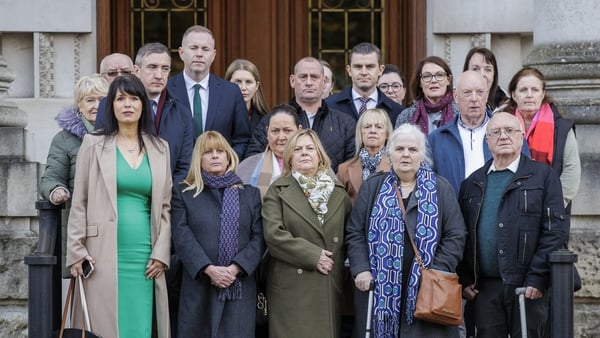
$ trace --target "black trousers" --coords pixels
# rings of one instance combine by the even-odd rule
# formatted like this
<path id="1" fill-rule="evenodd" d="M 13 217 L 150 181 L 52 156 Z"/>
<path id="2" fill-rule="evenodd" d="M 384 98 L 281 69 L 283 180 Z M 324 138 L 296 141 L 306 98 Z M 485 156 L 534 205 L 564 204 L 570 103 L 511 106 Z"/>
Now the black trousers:
<path id="1" fill-rule="evenodd" d="M 473 302 L 475 318 L 475 323 L 478 338 L 486 338 L 507 337 L 508 333 L 512 337 L 521 337 L 521 329 L 520 314 L 518 298 L 515 294 L 515 288 L 520 287 L 516 285 L 504 285 L 499 277 L 498 278 L 482 279 L 479 282 L 479 292 Z M 543 329 L 546 323 L 548 315 L 548 294 L 544 293 L 543 297 L 535 300 L 525 299 L 527 326 L 527 335 L 531 338 L 543 338 Z"/>

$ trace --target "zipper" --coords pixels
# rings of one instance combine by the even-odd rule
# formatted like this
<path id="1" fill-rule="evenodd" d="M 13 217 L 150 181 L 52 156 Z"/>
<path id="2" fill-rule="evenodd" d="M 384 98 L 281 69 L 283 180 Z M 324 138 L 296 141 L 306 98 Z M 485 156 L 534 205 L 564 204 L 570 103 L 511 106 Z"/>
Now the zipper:
<path id="1" fill-rule="evenodd" d="M 522 260 L 522 264 L 525 264 L 525 255 L 527 244 L 527 234 L 525 231 L 524 235 L 523 248 Z"/>
<path id="2" fill-rule="evenodd" d="M 480 188 L 481 192 L 481 198 L 479 202 L 480 202 L 475 219 L 475 225 L 473 229 L 474 246 L 473 261 L 474 281 L 477 282 L 478 278 L 478 274 L 476 266 L 477 266 L 477 223 L 478 223 L 482 205 L 483 200 L 485 196 L 485 190 L 483 186 L 483 183 L 475 181 L 474 183 Z"/>
<path id="3" fill-rule="evenodd" d="M 551 231 L 551 225 L 552 227 L 551 220 L 550 209 L 548 206 L 547 211 L 548 219 L 548 223 L 549 231 Z"/>
<path id="4" fill-rule="evenodd" d="M 524 203 L 525 205 L 524 210 L 526 214 L 527 212 L 527 208 L 528 210 L 527 205 L 528 207 L 527 198 L 527 190 L 524 190 Z"/>

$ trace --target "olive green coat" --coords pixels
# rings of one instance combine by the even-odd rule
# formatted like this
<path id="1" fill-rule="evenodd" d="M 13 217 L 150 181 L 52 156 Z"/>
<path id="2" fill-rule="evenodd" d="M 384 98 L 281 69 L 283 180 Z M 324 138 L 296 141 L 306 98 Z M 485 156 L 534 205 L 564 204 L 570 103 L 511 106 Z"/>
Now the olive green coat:
<path id="1" fill-rule="evenodd" d="M 270 256 L 267 272 L 267 294 L 270 337 L 304 338 L 309 337 L 321 338 L 326 337 L 336 338 L 340 336 L 342 284 L 345 255 L 344 250 L 344 234 L 345 224 L 351 210 L 351 202 L 343 186 L 336 184 L 328 202 L 328 212 L 322 226 L 297 182 L 291 175 L 279 178 L 271 185 L 264 198 L 262 211 L 264 234 Z M 334 267 L 326 277 L 315 269 L 323 248 L 333 253 Z"/>

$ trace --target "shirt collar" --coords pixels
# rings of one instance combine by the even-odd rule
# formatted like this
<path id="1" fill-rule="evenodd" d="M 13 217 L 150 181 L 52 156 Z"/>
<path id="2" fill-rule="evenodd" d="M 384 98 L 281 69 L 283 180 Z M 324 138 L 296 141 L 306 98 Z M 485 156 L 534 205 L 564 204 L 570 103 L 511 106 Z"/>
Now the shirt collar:
<path id="1" fill-rule="evenodd" d="M 511 172 L 516 173 L 517 171 L 521 155 L 519 153 L 519 155 L 506 169 L 510 170 Z M 490 174 L 492 172 L 497 171 L 493 162 L 492 163 L 490 167 L 487 172 L 487 174 Z"/>
<path id="2" fill-rule="evenodd" d="M 465 125 L 460 116 L 459 115 L 457 119 L 458 121 L 458 126 L 462 128 L 471 132 L 473 132 L 478 131 L 486 126 L 489 120 L 489 116 L 486 114 L 484 114 L 484 119 L 480 125 L 474 128 L 471 128 Z"/>
<path id="3" fill-rule="evenodd" d="M 362 94 L 361 96 L 352 86 L 351 92 L 353 100 L 354 101 L 355 101 L 360 98 L 362 98 Z M 374 90 L 372 94 L 368 96 L 372 101 L 377 102 L 378 102 L 378 91 L 376 90 Z"/>
<path id="4" fill-rule="evenodd" d="M 203 79 L 199 82 L 196 82 L 189 77 L 184 70 L 183 75 L 186 87 L 188 90 L 192 90 L 194 85 L 198 83 L 202 86 L 203 89 L 208 90 L 208 85 L 210 74 L 209 74 Z"/>

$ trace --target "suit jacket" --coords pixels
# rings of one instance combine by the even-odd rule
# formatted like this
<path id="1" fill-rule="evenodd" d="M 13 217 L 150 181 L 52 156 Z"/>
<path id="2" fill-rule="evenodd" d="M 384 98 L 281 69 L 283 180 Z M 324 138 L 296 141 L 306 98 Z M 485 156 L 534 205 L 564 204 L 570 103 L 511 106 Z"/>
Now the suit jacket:
<path id="1" fill-rule="evenodd" d="M 95 270 L 90 277 L 84 280 L 89 311 L 94 332 L 104 337 L 118 337 L 117 312 L 118 277 L 117 272 L 117 226 L 118 222 L 117 203 L 116 162 L 117 158 L 115 137 L 88 134 L 84 137 L 78 156 L 73 196 L 68 225 L 67 260 L 67 267 L 89 255 L 96 260 Z M 169 163 L 169 153 L 167 143 L 162 140 L 158 141 L 162 149 L 156 148 L 148 136 L 143 135 L 144 142 L 152 174 L 151 223 L 151 232 L 152 250 L 149 258 L 157 260 L 169 266 L 170 260 L 171 232 L 169 216 L 172 184 Z M 164 273 L 154 281 L 154 290 L 158 337 L 169 337 L 170 331 L 167 293 Z M 82 323 L 79 302 L 75 301 L 76 316 L 73 323 Z"/>
<path id="2" fill-rule="evenodd" d="M 363 181 L 362 176 L 363 167 L 359 158 L 356 157 L 341 164 L 338 169 L 337 176 L 338 180 L 344 185 L 353 205 L 354 205 Z M 391 165 L 388 157 L 384 155 L 381 160 L 376 172 L 389 172 Z"/>
<path id="3" fill-rule="evenodd" d="M 208 88 L 209 99 L 206 119 L 205 124 L 205 130 L 212 130 L 217 131 L 223 135 L 230 143 L 241 161 L 243 159 L 250 139 L 250 123 L 248 119 L 247 111 L 239 86 L 214 75 L 210 74 Z M 183 72 L 173 77 L 168 80 L 167 88 L 173 94 L 176 99 L 187 107 L 190 111 L 188 92 L 185 83 Z"/>
<path id="4" fill-rule="evenodd" d="M 340 329 L 343 273 L 344 265 L 344 226 L 351 210 L 351 203 L 342 186 L 337 183 L 327 203 L 328 211 L 325 217 L 324 224 L 320 223 L 298 183 L 290 174 L 279 178 L 273 182 L 264 198 L 262 213 L 263 217 L 264 235 L 271 256 L 267 269 L 267 293 L 269 312 L 269 334 L 274 337 L 329 337 L 336 338 L 340 336 Z M 315 269 L 323 248 L 332 252 L 334 267 L 326 277 Z"/>
<path id="5" fill-rule="evenodd" d="M 352 87 L 348 87 L 338 94 L 330 96 L 325 100 L 330 109 L 343 112 L 358 120 L 359 113 L 357 111 L 352 98 Z M 378 101 L 375 107 L 387 111 L 393 125 L 397 118 L 404 108 L 403 106 L 388 98 L 381 90 L 377 88 L 378 94 Z"/>
<path id="6" fill-rule="evenodd" d="M 170 154 L 170 164 L 173 182 L 177 183 L 183 181 L 187 175 L 189 168 L 194 145 L 194 140 L 193 119 L 186 100 L 185 102 L 180 101 L 175 98 L 172 93 L 165 89 L 160 96 L 165 95 L 165 102 L 160 115 L 158 135 L 168 142 Z M 94 129 L 98 130 L 104 127 L 106 119 L 105 115 L 106 99 L 102 99 L 99 106 Z"/>

